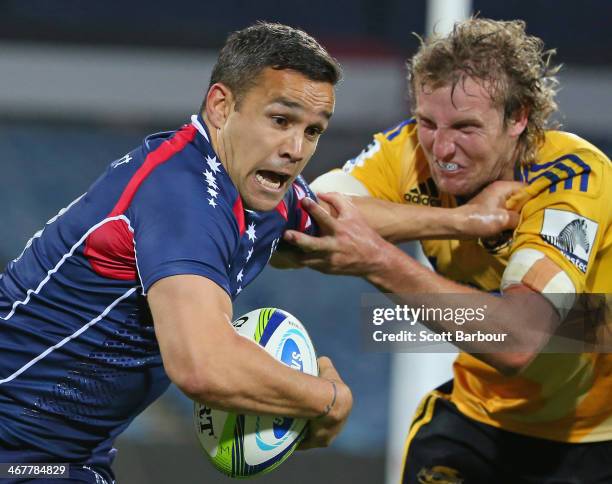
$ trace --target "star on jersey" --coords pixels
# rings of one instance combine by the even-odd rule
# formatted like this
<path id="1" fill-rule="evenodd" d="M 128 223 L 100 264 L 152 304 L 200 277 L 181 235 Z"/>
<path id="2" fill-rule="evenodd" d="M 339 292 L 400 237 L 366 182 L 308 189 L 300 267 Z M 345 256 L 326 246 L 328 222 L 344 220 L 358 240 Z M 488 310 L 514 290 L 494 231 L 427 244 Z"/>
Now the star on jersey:
<path id="1" fill-rule="evenodd" d="M 210 205 L 214 208 L 216 208 L 217 204 L 218 203 L 216 203 L 214 198 L 210 198 L 209 200 L 208 198 L 209 205 Z"/>
<path id="2" fill-rule="evenodd" d="M 247 254 L 246 259 L 246 261 L 247 263 L 253 254 L 253 248 L 250 248 Z"/>
<path id="3" fill-rule="evenodd" d="M 255 241 L 257 237 L 256 236 L 255 225 L 254 223 L 250 223 L 246 231 L 247 234 L 250 241 L 251 240 L 253 242 Z"/>
<path id="4" fill-rule="evenodd" d="M 211 197 L 216 198 L 218 194 L 217 190 L 216 192 L 212 187 L 209 187 L 207 190 L 208 193 Z"/>
<path id="5" fill-rule="evenodd" d="M 241 282 L 243 278 L 244 274 L 243 276 L 243 269 L 241 269 L 239 273 L 237 275 L 237 282 Z"/>
<path id="6" fill-rule="evenodd" d="M 236 295 L 240 293 L 242 291 L 242 287 L 240 285 L 236 290 Z"/>
<path id="7" fill-rule="evenodd" d="M 213 173 L 207 170 L 202 173 L 205 177 L 207 182 L 212 188 L 217 189 L 217 183 Z"/>
<path id="8" fill-rule="evenodd" d="M 215 174 L 220 171 L 219 167 L 220 163 L 216 161 L 216 157 L 212 157 L 206 156 L 206 160 L 208 165 L 212 171 Z"/>
<path id="9" fill-rule="evenodd" d="M 114 168 L 115 168 L 120 165 L 127 163 L 128 163 L 133 159 L 129 153 L 123 157 L 111 163 L 111 167 Z"/>

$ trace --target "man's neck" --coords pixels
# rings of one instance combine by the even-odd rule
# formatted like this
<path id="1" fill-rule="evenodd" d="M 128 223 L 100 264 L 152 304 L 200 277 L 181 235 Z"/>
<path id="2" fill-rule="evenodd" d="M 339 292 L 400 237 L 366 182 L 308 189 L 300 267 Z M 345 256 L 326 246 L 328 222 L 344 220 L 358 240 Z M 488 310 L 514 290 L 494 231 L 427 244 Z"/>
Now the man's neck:
<path id="1" fill-rule="evenodd" d="M 208 131 L 211 145 L 213 149 L 216 154 L 219 161 L 231 178 L 231 174 L 226 162 L 225 150 L 222 142 L 219 138 L 219 130 L 213 126 L 204 113 L 201 113 L 201 117 Z"/>
<path id="2" fill-rule="evenodd" d="M 210 140 L 209 140 L 215 152 L 219 157 L 219 146 L 217 136 L 218 135 L 217 131 L 207 118 L 204 113 L 200 113 L 201 118 L 206 126 L 209 136 Z"/>

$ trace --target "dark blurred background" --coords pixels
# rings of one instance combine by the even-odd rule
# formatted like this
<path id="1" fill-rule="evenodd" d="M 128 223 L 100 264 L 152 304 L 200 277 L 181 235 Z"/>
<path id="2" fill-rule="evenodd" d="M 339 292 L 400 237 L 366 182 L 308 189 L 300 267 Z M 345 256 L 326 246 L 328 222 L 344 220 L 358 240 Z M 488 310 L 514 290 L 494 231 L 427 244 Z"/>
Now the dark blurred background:
<path id="1" fill-rule="evenodd" d="M 228 33 L 262 19 L 299 26 L 320 40 L 345 67 L 345 79 L 338 89 L 336 114 L 305 174 L 308 180 L 356 155 L 368 143 L 373 132 L 386 129 L 409 115 L 404 78 L 404 60 L 414 52 L 418 42 L 412 34 L 426 32 L 426 0 L 311 0 L 307 2 L 228 0 L 221 2 L 186 0 L 176 2 L 96 0 L 0 0 L 0 202 L 4 208 L 0 255 L 2 265 L 19 254 L 29 237 L 60 209 L 84 191 L 108 163 L 124 155 L 152 131 L 175 129 L 197 111 L 206 89 L 212 64 Z M 241 295 L 235 308 L 236 315 L 264 306 L 279 306 L 293 313 L 307 325 L 320 354 L 330 355 L 355 394 L 355 409 L 345 430 L 330 449 L 298 454 L 261 482 L 383 483 L 387 435 L 398 423 L 388 420 L 391 355 L 362 352 L 358 329 L 360 294 L 373 289 L 358 279 L 326 277 L 310 271 L 284 272 L 267 269 L 259 280 Z M 559 121 L 568 129 L 594 142 L 609 155 L 612 151 L 612 105 L 610 91 L 612 84 L 612 2 L 605 0 L 570 1 L 510 0 L 502 2 L 474 0 L 471 9 L 484 17 L 526 20 L 530 32 L 544 39 L 546 46 L 558 48 L 557 62 L 562 62 Z M 121 483 L 224 482 L 199 452 L 191 423 L 191 403 L 173 388 L 137 420 L 118 442 L 117 475 Z"/>

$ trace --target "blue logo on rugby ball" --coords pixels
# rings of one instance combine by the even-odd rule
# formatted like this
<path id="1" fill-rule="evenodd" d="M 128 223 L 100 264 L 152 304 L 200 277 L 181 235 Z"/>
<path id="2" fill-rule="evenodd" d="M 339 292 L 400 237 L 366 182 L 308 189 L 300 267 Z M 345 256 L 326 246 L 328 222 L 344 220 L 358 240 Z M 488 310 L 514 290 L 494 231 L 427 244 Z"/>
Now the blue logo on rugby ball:
<path id="1" fill-rule="evenodd" d="M 293 418 L 280 417 L 276 417 L 273 422 L 273 432 L 274 436 L 278 439 L 282 438 L 287 432 L 290 428 L 293 422 Z"/>
<path id="2" fill-rule="evenodd" d="M 279 417 L 275 417 L 272 424 L 273 435 L 276 440 L 275 442 L 266 442 L 262 433 L 262 417 L 256 415 L 255 430 L 256 445 L 263 451 L 271 451 L 283 444 L 289 436 L 288 433 L 294 421 L 292 418 Z"/>
<path id="3" fill-rule="evenodd" d="M 303 358 L 299 348 L 295 341 L 291 338 L 287 338 L 284 343 L 281 353 L 281 361 L 290 367 L 302 372 L 303 370 Z"/>

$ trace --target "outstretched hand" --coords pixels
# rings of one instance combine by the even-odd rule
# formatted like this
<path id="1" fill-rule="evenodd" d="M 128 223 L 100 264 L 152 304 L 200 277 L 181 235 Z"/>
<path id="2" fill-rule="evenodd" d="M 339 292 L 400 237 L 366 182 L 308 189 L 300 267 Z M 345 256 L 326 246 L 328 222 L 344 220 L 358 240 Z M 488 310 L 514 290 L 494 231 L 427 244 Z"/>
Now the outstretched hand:
<path id="1" fill-rule="evenodd" d="M 319 237 L 315 237 L 293 230 L 285 231 L 284 240 L 301 249 L 304 253 L 298 256 L 299 264 L 308 267 L 330 274 L 341 274 L 365 276 L 375 268 L 381 252 L 381 246 L 389 244 L 370 228 L 355 206 L 348 197 L 337 193 L 327 193 L 318 195 L 322 201 L 329 205 L 329 209 L 334 215 L 309 198 L 302 199 L 302 204 L 319 226 L 321 233 Z"/>

